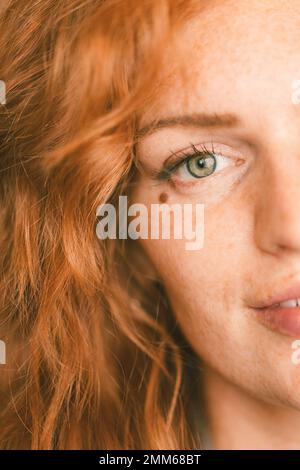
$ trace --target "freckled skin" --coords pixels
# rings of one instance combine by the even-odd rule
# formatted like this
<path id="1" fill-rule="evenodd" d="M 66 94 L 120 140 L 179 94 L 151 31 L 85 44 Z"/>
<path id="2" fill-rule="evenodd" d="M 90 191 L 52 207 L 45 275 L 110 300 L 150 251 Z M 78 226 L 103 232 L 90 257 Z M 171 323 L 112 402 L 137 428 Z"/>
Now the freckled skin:
<path id="1" fill-rule="evenodd" d="M 243 156 L 225 176 L 218 175 L 214 183 L 201 181 L 195 190 L 180 191 L 164 182 L 152 186 L 146 176 L 141 179 L 132 198 L 147 205 L 163 200 L 167 190 L 170 203 L 205 203 L 205 233 L 204 248 L 195 252 L 185 250 L 185 240 L 140 240 L 142 246 L 164 283 L 176 317 L 188 340 L 203 362 L 202 371 L 207 411 L 215 448 L 235 449 L 284 448 L 300 448 L 300 369 L 291 362 L 293 338 L 270 330 L 255 319 L 250 306 L 300 279 L 300 107 L 292 103 L 292 82 L 300 77 L 300 0 L 212 0 L 177 34 L 176 43 L 166 46 L 165 69 L 161 71 L 161 81 L 165 80 L 164 94 L 145 112 L 144 120 L 189 112 L 230 113 L 238 116 L 240 123 L 237 128 L 224 130 L 176 129 L 160 131 L 145 139 L 139 150 L 139 158 L 159 166 L 170 150 L 184 149 L 192 143 L 209 142 L 212 137 L 218 144 L 229 146 L 229 153 L 238 150 Z M 237 184 L 231 185 L 230 175 L 244 168 L 244 161 L 249 167 Z M 181 81 L 178 72 L 178 62 L 186 72 L 186 81 Z"/>

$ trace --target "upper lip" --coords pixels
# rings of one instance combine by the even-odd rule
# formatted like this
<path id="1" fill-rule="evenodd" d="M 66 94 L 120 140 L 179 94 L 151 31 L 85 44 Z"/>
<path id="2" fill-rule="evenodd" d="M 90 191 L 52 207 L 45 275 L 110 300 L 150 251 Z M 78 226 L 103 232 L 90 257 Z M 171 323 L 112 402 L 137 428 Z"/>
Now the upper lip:
<path id="1" fill-rule="evenodd" d="M 297 281 L 287 287 L 283 289 L 282 288 L 277 290 L 279 292 L 276 294 L 271 296 L 267 296 L 265 300 L 263 300 L 260 304 L 256 305 L 255 304 L 255 308 L 264 308 L 271 307 L 288 300 L 296 299 L 300 299 L 300 280 Z"/>

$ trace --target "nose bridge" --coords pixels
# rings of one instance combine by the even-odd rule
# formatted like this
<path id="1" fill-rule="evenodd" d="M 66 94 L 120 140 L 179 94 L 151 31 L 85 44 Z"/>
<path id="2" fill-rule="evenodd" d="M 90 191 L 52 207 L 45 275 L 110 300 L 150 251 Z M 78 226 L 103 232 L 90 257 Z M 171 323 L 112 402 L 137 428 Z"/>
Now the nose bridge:
<path id="1" fill-rule="evenodd" d="M 257 245 L 263 250 L 274 254 L 282 250 L 294 250 L 300 252 L 300 131 L 299 138 L 288 141 L 285 138 L 285 144 L 277 142 L 272 148 L 271 154 L 265 156 L 259 172 L 260 181 L 255 211 L 255 236 Z"/>

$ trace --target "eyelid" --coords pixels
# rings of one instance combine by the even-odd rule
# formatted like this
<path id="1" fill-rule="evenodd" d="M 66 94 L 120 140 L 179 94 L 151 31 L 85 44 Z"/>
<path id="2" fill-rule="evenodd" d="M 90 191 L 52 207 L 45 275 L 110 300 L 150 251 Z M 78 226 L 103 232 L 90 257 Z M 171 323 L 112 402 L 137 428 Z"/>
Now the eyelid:
<path id="1" fill-rule="evenodd" d="M 181 150 L 177 152 L 171 152 L 171 154 L 166 160 L 164 163 L 164 168 L 169 168 L 175 166 L 176 164 L 184 161 L 190 157 L 194 156 L 194 154 L 199 153 L 199 154 L 203 153 L 207 153 L 207 154 L 216 152 L 214 151 L 213 141 L 210 145 L 212 146 L 212 150 L 208 150 L 206 146 L 206 144 L 198 144 L 199 148 L 194 144 L 190 142 L 190 147 L 186 148 L 188 149 Z M 168 164 L 168 163 L 171 159 L 172 164 Z M 190 151 L 192 147 L 193 151 Z"/>

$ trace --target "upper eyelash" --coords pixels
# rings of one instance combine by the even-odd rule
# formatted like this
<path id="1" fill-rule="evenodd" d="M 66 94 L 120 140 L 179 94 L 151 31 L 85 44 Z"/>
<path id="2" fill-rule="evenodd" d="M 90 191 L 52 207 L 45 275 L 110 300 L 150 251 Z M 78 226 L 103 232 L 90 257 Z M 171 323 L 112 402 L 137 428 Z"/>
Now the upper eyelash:
<path id="1" fill-rule="evenodd" d="M 186 153 L 182 151 L 178 156 L 178 160 L 166 166 L 161 170 L 154 171 L 153 178 L 157 180 L 169 180 L 173 172 L 179 167 L 184 164 L 190 159 L 197 155 L 201 156 L 202 155 L 209 155 L 214 156 L 215 152 L 212 142 L 212 150 L 208 150 L 205 144 L 201 144 L 199 150 L 195 145 L 191 143 L 191 145 L 193 152 Z M 173 152 L 171 152 L 171 156 L 176 154 Z"/>

